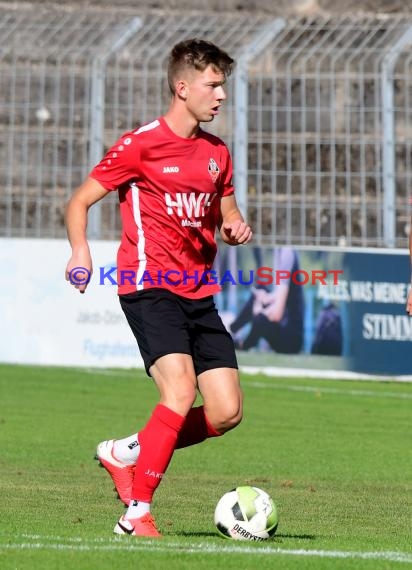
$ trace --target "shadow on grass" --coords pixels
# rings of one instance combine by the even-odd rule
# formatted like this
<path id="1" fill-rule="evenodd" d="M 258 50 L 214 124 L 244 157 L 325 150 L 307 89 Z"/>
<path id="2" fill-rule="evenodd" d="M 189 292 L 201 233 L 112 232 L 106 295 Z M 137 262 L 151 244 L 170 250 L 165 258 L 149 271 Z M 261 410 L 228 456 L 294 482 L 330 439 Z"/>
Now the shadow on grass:
<path id="1" fill-rule="evenodd" d="M 280 533 L 273 536 L 272 540 L 276 541 L 276 539 L 289 539 L 310 540 L 315 540 L 317 536 L 308 534 L 282 534 Z M 197 532 L 179 531 L 172 534 L 177 536 L 188 537 L 213 537 L 222 538 L 217 533 L 213 532 Z"/>
<path id="2" fill-rule="evenodd" d="M 304 534 L 298 535 L 300 534 L 286 534 L 278 533 L 280 534 L 275 534 L 274 538 L 297 539 L 311 540 L 315 540 L 317 537 L 314 535 Z"/>
<path id="3" fill-rule="evenodd" d="M 219 537 L 219 535 L 215 532 L 195 532 L 180 531 L 172 533 L 177 536 L 190 537 Z"/>

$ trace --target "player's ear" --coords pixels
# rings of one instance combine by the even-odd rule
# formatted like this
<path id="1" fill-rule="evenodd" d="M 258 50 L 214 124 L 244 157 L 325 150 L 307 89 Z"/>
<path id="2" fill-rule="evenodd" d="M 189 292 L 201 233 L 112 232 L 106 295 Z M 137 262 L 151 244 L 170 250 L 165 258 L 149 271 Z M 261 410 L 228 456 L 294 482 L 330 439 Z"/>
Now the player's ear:
<path id="1" fill-rule="evenodd" d="M 183 80 L 179 80 L 176 84 L 175 89 L 175 91 L 179 98 L 186 100 L 188 91 L 188 87 L 187 82 Z"/>

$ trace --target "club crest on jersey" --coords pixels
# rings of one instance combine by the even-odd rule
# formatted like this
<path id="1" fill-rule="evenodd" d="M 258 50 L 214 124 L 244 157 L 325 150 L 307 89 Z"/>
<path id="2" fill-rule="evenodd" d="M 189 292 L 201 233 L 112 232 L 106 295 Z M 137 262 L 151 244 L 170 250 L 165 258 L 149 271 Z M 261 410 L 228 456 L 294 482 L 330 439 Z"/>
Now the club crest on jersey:
<path id="1" fill-rule="evenodd" d="M 220 172 L 219 168 L 216 162 L 213 158 L 210 158 L 209 161 L 208 167 L 208 171 L 211 177 L 213 182 L 217 182 L 216 181 Z"/>

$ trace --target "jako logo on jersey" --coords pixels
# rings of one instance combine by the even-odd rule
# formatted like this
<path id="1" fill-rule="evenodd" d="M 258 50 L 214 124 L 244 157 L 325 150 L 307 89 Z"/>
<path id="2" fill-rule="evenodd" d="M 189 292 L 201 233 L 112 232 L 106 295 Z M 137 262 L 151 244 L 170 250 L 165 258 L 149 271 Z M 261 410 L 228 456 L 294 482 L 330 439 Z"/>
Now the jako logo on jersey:
<path id="1" fill-rule="evenodd" d="M 219 168 L 216 162 L 213 158 L 210 158 L 209 161 L 208 167 L 208 171 L 211 177 L 213 182 L 215 182 L 220 172 Z"/>
<path id="2" fill-rule="evenodd" d="M 164 166 L 163 169 L 163 173 L 178 173 L 180 170 L 178 166 Z"/>
<path id="3" fill-rule="evenodd" d="M 217 194 L 189 192 L 191 193 L 176 193 L 174 200 L 169 193 L 165 193 L 165 200 L 168 214 L 172 215 L 176 212 L 179 217 L 191 218 L 193 217 L 197 218 L 205 216 L 206 208 L 208 209 L 216 195 Z"/>

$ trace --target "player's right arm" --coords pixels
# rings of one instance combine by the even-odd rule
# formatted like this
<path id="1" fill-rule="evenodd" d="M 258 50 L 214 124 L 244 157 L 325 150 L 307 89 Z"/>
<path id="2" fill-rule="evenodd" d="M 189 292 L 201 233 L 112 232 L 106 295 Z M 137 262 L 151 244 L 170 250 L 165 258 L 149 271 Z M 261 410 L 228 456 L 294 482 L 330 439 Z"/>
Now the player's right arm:
<path id="1" fill-rule="evenodd" d="M 66 268 L 66 278 L 80 293 L 84 293 L 88 284 L 81 279 L 75 279 L 75 268 L 84 268 L 83 276 L 92 274 L 92 262 L 87 237 L 87 227 L 88 211 L 91 206 L 106 196 L 109 192 L 97 181 L 89 176 L 77 189 L 72 196 L 67 205 L 65 215 L 65 221 L 68 238 L 72 249 L 72 254 Z M 81 269 L 78 277 L 82 275 Z"/>

